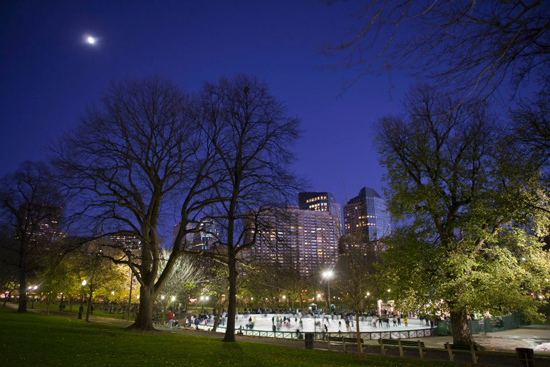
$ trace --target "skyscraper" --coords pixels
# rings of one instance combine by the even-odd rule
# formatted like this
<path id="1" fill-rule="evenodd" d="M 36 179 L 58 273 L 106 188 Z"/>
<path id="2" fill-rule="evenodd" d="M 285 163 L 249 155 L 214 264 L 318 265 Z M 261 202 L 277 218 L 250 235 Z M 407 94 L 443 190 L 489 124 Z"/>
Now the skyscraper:
<path id="1" fill-rule="evenodd" d="M 219 225 L 211 219 L 204 219 L 199 223 L 187 223 L 187 230 L 199 229 L 186 234 L 184 240 L 191 250 L 196 251 L 213 251 L 217 246 L 218 237 L 220 232 Z M 182 223 L 177 223 L 173 229 L 173 241 L 174 243 Z"/>
<path id="2" fill-rule="evenodd" d="M 340 229 L 341 227 L 341 208 L 340 204 L 336 203 L 333 193 L 327 192 L 300 192 L 298 195 L 298 199 L 299 209 L 304 210 L 328 212 L 337 220 L 337 224 Z"/>
<path id="3" fill-rule="evenodd" d="M 283 210 L 264 212 L 259 222 L 263 224 L 257 228 L 255 251 L 255 256 L 258 261 L 276 262 L 283 266 L 296 267 L 303 275 L 322 267 L 333 267 L 338 257 L 338 245 L 342 230 L 341 226 L 340 205 L 335 203 L 333 194 L 326 192 L 303 192 L 298 195 L 299 207 L 288 207 Z"/>
<path id="4" fill-rule="evenodd" d="M 344 206 L 344 230 L 347 235 L 362 235 L 369 241 L 377 241 L 391 232 L 391 216 L 387 213 L 385 200 L 373 189 L 368 187 L 363 187 L 357 196 L 348 201 Z"/>
<path id="5" fill-rule="evenodd" d="M 316 268 L 334 266 L 338 256 L 338 242 L 341 235 L 341 230 L 338 220 L 328 212 L 308 210 L 302 210 L 296 207 L 289 207 L 279 212 L 268 212 L 262 213 L 261 224 L 256 237 L 255 258 L 261 262 L 276 262 L 280 265 L 296 268 L 303 274 L 307 274 Z"/>

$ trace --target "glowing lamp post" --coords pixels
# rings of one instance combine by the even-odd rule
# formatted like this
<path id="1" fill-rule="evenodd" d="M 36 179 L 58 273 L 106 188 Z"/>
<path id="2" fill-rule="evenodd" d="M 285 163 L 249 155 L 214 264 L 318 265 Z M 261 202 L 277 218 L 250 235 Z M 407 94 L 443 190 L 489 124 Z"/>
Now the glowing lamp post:
<path id="1" fill-rule="evenodd" d="M 327 279 L 328 294 L 327 301 L 327 307 L 332 313 L 332 310 L 330 306 L 330 279 L 334 276 L 334 272 L 331 270 L 326 270 L 328 271 L 324 271 L 322 275 L 324 279 Z"/>
<path id="2" fill-rule="evenodd" d="M 87 283 L 86 279 L 85 281 L 84 279 L 81 284 L 82 288 L 81 289 L 81 297 L 80 304 L 79 308 L 78 319 L 82 319 L 83 315 L 83 287 L 85 287 Z"/>

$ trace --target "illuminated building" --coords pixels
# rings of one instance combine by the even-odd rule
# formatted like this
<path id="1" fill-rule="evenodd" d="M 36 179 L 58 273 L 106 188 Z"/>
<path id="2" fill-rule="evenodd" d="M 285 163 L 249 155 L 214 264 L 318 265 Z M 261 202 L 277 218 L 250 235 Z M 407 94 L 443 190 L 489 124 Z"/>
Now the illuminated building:
<path id="1" fill-rule="evenodd" d="M 261 213 L 256 227 L 258 232 L 256 233 L 255 254 L 256 260 L 260 262 L 275 262 L 282 266 L 297 269 L 303 274 L 307 274 L 312 271 L 334 266 L 338 257 L 338 243 L 342 233 L 341 228 L 340 209 L 339 204 L 335 203 L 332 193 L 307 192 L 298 194 L 300 207 L 289 207 L 279 210 L 272 210 Z"/>
<path id="2" fill-rule="evenodd" d="M 344 207 L 344 232 L 349 235 L 362 234 L 370 241 L 376 241 L 380 239 L 391 232 L 391 216 L 387 213 L 385 201 L 373 188 L 363 187 L 360 191 L 358 196 L 351 199 Z"/>

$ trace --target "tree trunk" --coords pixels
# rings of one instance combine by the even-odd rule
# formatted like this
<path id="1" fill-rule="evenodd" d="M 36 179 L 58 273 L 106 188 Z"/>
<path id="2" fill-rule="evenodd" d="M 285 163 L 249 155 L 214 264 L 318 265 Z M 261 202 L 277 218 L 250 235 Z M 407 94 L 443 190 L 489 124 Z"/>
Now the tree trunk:
<path id="1" fill-rule="evenodd" d="M 451 325 L 453 337 L 453 343 L 459 345 L 470 345 L 473 341 L 472 335 L 468 323 L 467 314 L 466 310 L 462 310 L 458 311 L 451 311 Z"/>
<path id="2" fill-rule="evenodd" d="M 27 287 L 26 272 L 24 266 L 20 266 L 20 272 L 19 276 L 20 278 L 19 295 L 18 308 L 17 312 L 19 313 L 23 313 L 27 312 Z M 20 257 L 23 258 L 23 256 Z"/>
<path id="3" fill-rule="evenodd" d="M 90 285 L 90 291 L 88 299 L 86 313 L 86 317 L 85 319 L 88 323 L 89 321 L 89 317 L 91 312 L 91 308 L 93 300 L 93 288 L 91 284 Z"/>
<path id="4" fill-rule="evenodd" d="M 236 265 L 236 260 L 234 250 L 231 248 L 229 248 L 228 255 L 229 279 L 229 297 L 227 317 L 227 326 L 223 342 L 235 342 L 235 326 L 236 304 L 237 283 L 236 280 L 237 276 Z"/>
<path id="5" fill-rule="evenodd" d="M 356 333 L 358 349 L 358 360 L 361 360 L 362 358 L 362 348 L 360 331 L 359 318 L 359 312 L 358 308 L 360 307 L 356 307 L 355 313 L 356 323 Z"/>
<path id="6" fill-rule="evenodd" d="M 146 287 L 141 284 L 140 289 L 139 309 L 134 324 L 129 327 L 129 329 L 136 329 L 142 331 L 151 331 L 155 330 L 153 324 L 152 320 L 153 316 L 153 309 L 154 297 L 153 287 Z"/>

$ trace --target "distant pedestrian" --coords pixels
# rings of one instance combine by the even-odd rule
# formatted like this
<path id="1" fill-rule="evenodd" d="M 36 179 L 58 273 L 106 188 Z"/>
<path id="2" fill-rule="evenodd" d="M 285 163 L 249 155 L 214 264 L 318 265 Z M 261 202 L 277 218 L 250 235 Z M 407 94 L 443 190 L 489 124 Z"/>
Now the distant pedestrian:
<path id="1" fill-rule="evenodd" d="M 405 316 L 403 321 L 404 321 L 405 326 L 408 327 L 408 320 L 407 316 Z"/>
<path id="2" fill-rule="evenodd" d="M 174 315 L 172 311 L 173 310 L 169 310 L 168 314 L 167 315 L 168 325 L 169 329 L 172 329 L 173 324 L 174 320 Z"/>

